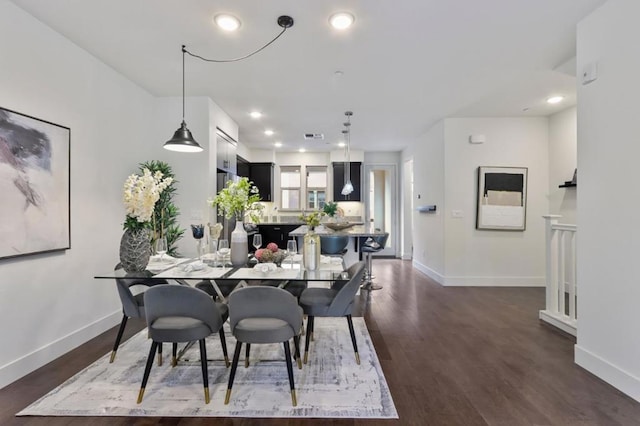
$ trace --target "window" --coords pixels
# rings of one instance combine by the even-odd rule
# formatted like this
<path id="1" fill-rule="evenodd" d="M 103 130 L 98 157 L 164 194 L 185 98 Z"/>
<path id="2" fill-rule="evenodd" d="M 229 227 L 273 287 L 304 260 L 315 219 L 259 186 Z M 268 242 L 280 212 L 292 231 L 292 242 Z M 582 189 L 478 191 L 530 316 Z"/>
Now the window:
<path id="1" fill-rule="evenodd" d="M 280 169 L 281 204 L 281 209 L 286 210 L 296 210 L 300 209 L 301 181 L 300 170 L 300 166 L 282 166 Z"/>
<path id="2" fill-rule="evenodd" d="M 306 179 L 307 199 L 306 208 L 314 210 L 322 209 L 326 202 L 327 174 L 327 166 L 308 166 L 306 169 L 307 181 Z"/>

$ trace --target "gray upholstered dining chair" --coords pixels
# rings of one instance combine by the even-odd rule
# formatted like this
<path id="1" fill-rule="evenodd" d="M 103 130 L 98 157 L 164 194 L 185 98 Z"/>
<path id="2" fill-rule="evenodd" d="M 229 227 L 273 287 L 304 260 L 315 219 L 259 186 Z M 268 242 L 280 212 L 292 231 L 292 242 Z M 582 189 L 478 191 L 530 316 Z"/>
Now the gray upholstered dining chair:
<path id="1" fill-rule="evenodd" d="M 300 305 L 307 316 L 307 327 L 305 339 L 305 348 L 304 363 L 306 364 L 308 360 L 309 346 L 310 340 L 313 335 L 315 317 L 346 317 L 348 324 L 357 364 L 360 364 L 360 360 L 351 315 L 355 296 L 359 288 L 365 269 L 365 265 L 364 261 L 360 261 L 348 268 L 350 279 L 344 286 L 339 289 L 327 288 L 309 288 L 304 291 L 300 297 Z"/>
<path id="2" fill-rule="evenodd" d="M 208 382 L 207 358 L 205 342 L 205 338 L 216 332 L 220 332 L 222 347 L 226 363 L 228 364 L 227 350 L 224 335 L 221 331 L 228 312 L 225 305 L 215 303 L 209 295 L 202 291 L 192 287 L 180 285 L 160 285 L 149 288 L 144 294 L 145 311 L 149 335 L 152 341 L 137 402 L 141 404 L 152 366 L 157 346 L 163 342 L 173 342 L 173 365 L 176 365 L 176 355 L 177 343 L 199 341 L 205 400 L 206 405 L 210 400 Z"/>
<path id="3" fill-rule="evenodd" d="M 297 405 L 289 340 L 294 338 L 295 355 L 300 369 L 299 336 L 302 330 L 303 314 L 296 298 L 288 292 L 280 288 L 267 286 L 257 286 L 238 289 L 231 293 L 229 299 L 230 321 L 231 331 L 237 340 L 231 368 L 225 400 L 225 404 L 229 403 L 242 345 L 246 344 L 246 357 L 245 366 L 248 366 L 248 360 L 251 344 L 278 343 L 283 343 L 293 406 Z"/>
<path id="4" fill-rule="evenodd" d="M 342 256 L 347 252 L 347 247 L 349 240 L 349 236 L 343 235 L 335 235 L 329 234 L 325 235 L 320 235 L 321 245 L 321 253 L 325 255 Z"/>
<path id="5" fill-rule="evenodd" d="M 130 287 L 139 286 L 148 287 L 159 284 L 167 284 L 167 280 L 156 280 L 140 278 L 116 278 L 116 284 L 118 292 L 122 305 L 123 315 L 110 358 L 110 363 L 114 362 L 116 354 L 129 318 L 145 318 L 144 303 L 143 296 L 145 292 L 140 292 L 134 295 Z M 159 363 L 161 366 L 162 360 L 162 345 L 158 345 Z M 114 270 L 122 269 L 121 263 L 115 266 Z"/>

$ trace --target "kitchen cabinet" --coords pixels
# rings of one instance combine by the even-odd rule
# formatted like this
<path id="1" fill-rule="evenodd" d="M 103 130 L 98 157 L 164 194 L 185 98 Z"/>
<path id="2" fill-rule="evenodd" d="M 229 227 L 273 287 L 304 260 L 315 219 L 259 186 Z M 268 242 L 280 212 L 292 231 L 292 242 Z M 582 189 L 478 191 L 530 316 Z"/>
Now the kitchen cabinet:
<path id="1" fill-rule="evenodd" d="M 216 151 L 217 159 L 216 163 L 218 169 L 235 175 L 237 172 L 237 157 L 236 159 L 237 143 L 232 138 L 220 130 L 218 128 L 217 135 L 217 146 Z"/>
<path id="2" fill-rule="evenodd" d="M 349 162 L 350 170 L 350 177 L 354 190 L 352 193 L 346 196 L 341 194 L 341 192 L 345 182 L 345 162 L 332 162 L 333 174 L 333 201 L 337 202 L 340 201 L 362 201 L 361 187 L 362 175 L 362 162 Z"/>
<path id="3" fill-rule="evenodd" d="M 276 243 L 280 249 L 286 249 L 289 238 L 289 233 L 300 226 L 302 224 L 258 224 L 258 231 L 262 236 L 263 244 L 261 248 L 265 248 L 270 242 Z"/>
<path id="4" fill-rule="evenodd" d="M 239 156 L 237 156 L 237 176 L 240 177 L 246 177 L 252 180 L 251 178 L 250 169 L 251 163 Z"/>
<path id="5" fill-rule="evenodd" d="M 262 201 L 268 202 L 272 202 L 274 198 L 273 184 L 274 180 L 274 171 L 275 163 L 250 163 L 250 179 L 259 190 L 259 193 Z"/>

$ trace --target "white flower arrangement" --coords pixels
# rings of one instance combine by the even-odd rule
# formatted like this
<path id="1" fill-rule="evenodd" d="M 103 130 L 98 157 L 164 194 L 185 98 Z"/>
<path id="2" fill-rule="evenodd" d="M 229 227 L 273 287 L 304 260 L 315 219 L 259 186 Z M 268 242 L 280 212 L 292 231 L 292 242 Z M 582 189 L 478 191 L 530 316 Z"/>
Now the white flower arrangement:
<path id="1" fill-rule="evenodd" d="M 123 201 L 126 211 L 127 217 L 124 225 L 125 229 L 139 229 L 147 227 L 152 219 L 155 205 L 161 194 L 174 180 L 170 177 L 163 179 L 163 172 L 157 171 L 153 175 L 149 169 L 144 168 L 142 176 L 134 174 L 130 175 L 125 182 L 123 193 Z"/>

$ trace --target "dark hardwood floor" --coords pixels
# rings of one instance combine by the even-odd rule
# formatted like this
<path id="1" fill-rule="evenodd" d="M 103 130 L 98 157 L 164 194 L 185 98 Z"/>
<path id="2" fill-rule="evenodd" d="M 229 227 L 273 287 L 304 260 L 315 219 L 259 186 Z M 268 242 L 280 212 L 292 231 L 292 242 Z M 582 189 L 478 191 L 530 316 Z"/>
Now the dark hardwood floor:
<path id="1" fill-rule="evenodd" d="M 544 304 L 544 288 L 444 288 L 413 269 L 408 261 L 375 259 L 373 269 L 384 289 L 359 296 L 356 315 L 364 315 L 399 414 L 400 420 L 261 419 L 69 417 L 14 417 L 17 412 L 110 350 L 115 337 L 116 327 L 0 391 L 0 425 L 198 425 L 203 424 L 244 425 L 392 425 L 640 425 L 640 404 L 574 364 L 573 359 L 574 338 L 540 322 L 536 316 Z M 126 339 L 142 328 L 143 324 L 132 320 L 125 335 Z"/>

